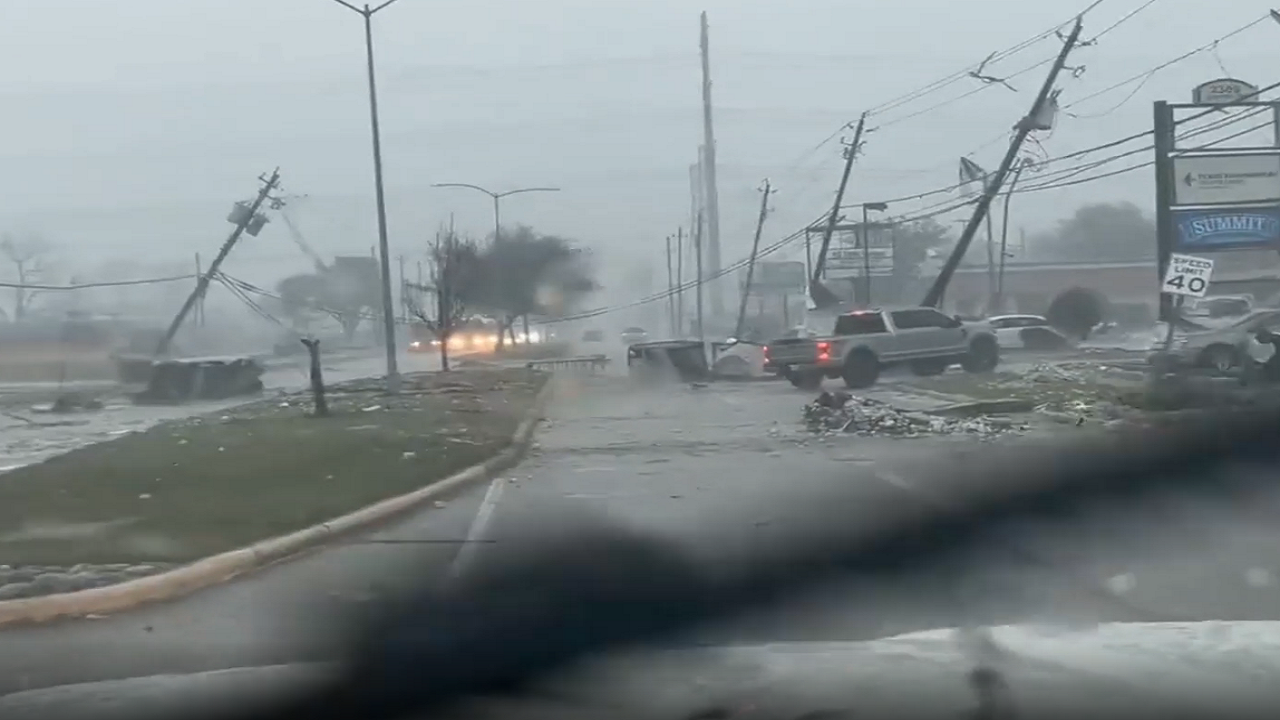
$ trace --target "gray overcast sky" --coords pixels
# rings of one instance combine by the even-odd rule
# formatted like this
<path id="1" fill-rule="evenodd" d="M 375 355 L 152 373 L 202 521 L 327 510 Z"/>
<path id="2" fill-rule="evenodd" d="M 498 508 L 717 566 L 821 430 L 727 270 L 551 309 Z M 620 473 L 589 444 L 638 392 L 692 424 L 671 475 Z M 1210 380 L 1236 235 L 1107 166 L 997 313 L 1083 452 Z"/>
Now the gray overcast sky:
<path id="1" fill-rule="evenodd" d="M 530 184 L 563 186 L 561 195 L 528 195 L 507 200 L 504 217 L 582 239 L 611 259 L 661 253 L 663 237 L 688 218 L 688 168 L 700 139 L 698 11 L 710 12 L 726 259 L 745 254 L 764 176 L 778 188 L 768 234 L 779 238 L 814 217 L 829 200 L 840 170 L 838 145 L 814 146 L 857 113 L 938 79 L 1067 19 L 1088 3 L 993 0 L 963 5 L 941 0 L 704 0 L 401 0 L 375 19 L 391 231 L 397 251 L 413 256 L 434 226 L 455 211 L 459 226 L 478 233 L 488 230 L 489 201 L 464 191 L 430 189 L 431 182 L 461 181 L 504 189 Z M 43 232 L 79 267 L 115 258 L 140 272 L 216 250 L 229 202 L 252 193 L 255 175 L 280 164 L 288 192 L 312 194 L 293 211 L 304 231 L 323 252 L 365 252 L 375 239 L 360 18 L 330 0 L 42 0 L 9 4 L 0 34 L 0 92 L 5 110 L 0 138 L 0 221 L 6 229 Z M 994 167 L 1002 150 L 1001 136 L 1028 105 L 1044 71 L 1039 67 L 1012 80 L 1017 92 L 994 87 L 914 117 L 902 118 L 978 87 L 969 79 L 871 118 L 872 132 L 850 187 L 851 202 L 923 192 L 955 181 L 957 157 L 987 143 L 973 157 Z M 1228 73 L 1261 85 L 1274 81 L 1280 26 L 1267 22 L 1166 70 L 1070 109 L 1084 118 L 1064 117 L 1042 146 L 1053 156 L 1150 128 L 1152 99 L 1187 100 L 1192 85 Z M 1086 66 L 1083 76 L 1061 80 L 1064 105 L 1173 58 L 1263 15 L 1267 5 L 1249 0 L 1158 0 L 1091 46 L 1074 52 L 1070 64 Z M 1030 194 L 1015 202 L 1015 223 L 1044 228 L 1083 202 L 1125 199 L 1151 207 L 1149 170 L 1071 188 Z M 263 282 L 308 266 L 277 224 L 237 253 L 230 269 Z M 1051 37 L 989 69 L 1007 76 L 1055 55 L 1058 43 Z M 1106 0 L 1085 19 L 1088 38 L 1146 0 Z M 894 212 L 912 212 L 937 198 L 895 206 Z"/>

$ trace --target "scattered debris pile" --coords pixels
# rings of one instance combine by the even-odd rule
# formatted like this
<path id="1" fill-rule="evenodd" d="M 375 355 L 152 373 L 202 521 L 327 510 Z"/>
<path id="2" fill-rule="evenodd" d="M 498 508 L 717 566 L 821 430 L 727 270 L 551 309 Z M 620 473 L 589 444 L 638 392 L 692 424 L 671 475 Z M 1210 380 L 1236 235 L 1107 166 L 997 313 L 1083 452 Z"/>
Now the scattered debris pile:
<path id="1" fill-rule="evenodd" d="M 1025 426 L 1010 418 L 981 415 L 965 417 L 941 417 L 922 412 L 906 411 L 866 397 L 855 397 L 843 391 L 824 392 L 803 407 L 803 418 L 809 432 L 822 433 L 844 432 L 867 436 L 873 435 L 907 437 L 962 434 L 988 438 L 1014 431 L 1024 430 Z"/>

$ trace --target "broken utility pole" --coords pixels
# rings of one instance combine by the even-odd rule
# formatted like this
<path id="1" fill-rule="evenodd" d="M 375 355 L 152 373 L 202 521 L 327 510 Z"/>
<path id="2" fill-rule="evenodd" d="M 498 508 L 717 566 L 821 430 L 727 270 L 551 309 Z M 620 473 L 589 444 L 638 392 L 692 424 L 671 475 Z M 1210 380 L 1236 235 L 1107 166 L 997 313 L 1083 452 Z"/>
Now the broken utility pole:
<path id="1" fill-rule="evenodd" d="M 703 171 L 702 176 L 705 183 L 705 202 L 707 229 L 707 259 L 712 280 L 710 289 L 712 313 L 718 318 L 724 314 L 723 299 L 720 289 L 719 274 L 721 270 L 720 224 L 718 200 L 716 148 L 714 135 L 712 111 L 712 83 L 710 73 L 709 46 L 709 30 L 707 14 L 704 10 L 700 17 L 700 51 L 703 83 L 702 88 L 704 139 Z"/>
<path id="2" fill-rule="evenodd" d="M 844 153 L 845 165 L 833 204 L 824 231 L 816 262 L 813 263 L 810 281 L 810 296 L 814 303 L 820 306 L 830 306 L 837 300 L 829 290 L 819 282 L 824 273 L 826 261 L 834 231 L 840 217 L 840 212 L 854 160 L 857 154 L 864 128 L 867 114 L 865 111 L 857 122 L 852 143 L 845 147 Z M 821 295 L 822 300 L 815 296 Z"/>
<path id="3" fill-rule="evenodd" d="M 309 358 L 309 378 L 314 404 L 314 417 L 329 417 L 329 410 L 325 393 L 320 352 L 320 340 L 315 338 L 301 338 L 301 343 L 306 347 Z"/>
<path id="4" fill-rule="evenodd" d="M 203 298 L 211 281 L 217 276 L 221 265 L 244 232 L 252 225 L 258 222 L 258 211 L 270 192 L 278 187 L 280 176 L 279 167 L 268 177 L 260 177 L 263 186 L 247 209 L 236 216 L 236 226 L 210 264 L 207 270 L 198 280 L 196 288 L 188 297 L 171 323 L 156 349 L 155 355 L 160 356 L 166 353 L 183 322 L 198 301 Z M 256 234 L 256 228 L 250 234 Z"/>
<path id="5" fill-rule="evenodd" d="M 733 338 L 741 340 L 746 310 L 752 286 L 754 271 L 764 224 L 768 211 L 769 198 L 773 191 L 769 180 L 765 178 L 762 189 L 763 195 L 759 212 L 752 248 L 747 267 L 747 273 L 744 286 L 741 290 L 741 298 Z"/>
<path id="6" fill-rule="evenodd" d="M 970 245 L 978 229 L 1010 171 L 1023 143 L 1033 129 L 1038 115 L 1051 99 L 1054 84 L 1070 52 L 1076 44 L 1082 30 L 1082 17 L 1077 17 L 1073 29 L 1066 39 L 1037 96 L 1028 113 L 1016 124 L 1016 132 L 1000 165 L 989 182 L 985 184 L 972 216 L 966 225 L 957 244 L 922 302 L 923 306 L 938 307 L 949 283 Z"/>

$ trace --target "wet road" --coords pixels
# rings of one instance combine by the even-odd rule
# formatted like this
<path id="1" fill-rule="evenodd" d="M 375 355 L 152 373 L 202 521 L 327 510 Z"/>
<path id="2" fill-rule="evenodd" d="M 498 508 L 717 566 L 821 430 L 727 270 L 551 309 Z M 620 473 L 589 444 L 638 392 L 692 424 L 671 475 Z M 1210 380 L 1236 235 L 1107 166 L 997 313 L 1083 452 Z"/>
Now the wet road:
<path id="1" fill-rule="evenodd" d="M 762 498 L 807 492 L 835 478 L 856 486 L 862 514 L 893 504 L 929 502 L 931 489 L 946 481 L 927 462 L 942 453 L 951 463 L 992 447 L 953 438 L 902 440 L 842 436 L 822 441 L 802 433 L 796 423 L 804 396 L 783 383 L 722 384 L 709 388 L 634 389 L 618 378 L 563 381 L 534 453 L 516 470 L 381 530 L 352 539 L 180 601 L 111 617 L 0 631 L 0 692 L 100 679 L 325 659 L 340 647 L 340 621 L 410 582 L 445 580 L 505 551 L 525 547 L 548 522 L 562 525 L 574 516 L 599 518 L 679 540 L 709 564 L 764 550 L 785 514 L 785 500 L 762 504 Z M 1083 520 L 1086 529 L 1033 528 L 1010 536 L 970 564 L 904 579 L 853 599 L 835 590 L 788 608 L 708 630 L 703 640 L 853 640 L 965 622 L 1068 621 L 1280 617 L 1280 596 L 1269 567 L 1280 543 L 1258 501 L 1248 523 L 1220 508 L 1216 515 L 1185 508 L 1156 508 L 1149 517 L 1123 513 Z"/>
<path id="2" fill-rule="evenodd" d="M 247 402 L 243 398 L 224 401 L 195 402 L 177 406 L 135 406 L 122 396 L 108 400 L 103 410 L 60 416 L 32 413 L 23 408 L 4 408 L 8 412 L 0 416 L 0 472 L 34 462 L 91 443 L 103 441 L 125 433 L 141 431 L 162 422 L 213 412 Z M 324 362 L 325 382 L 336 382 L 382 375 L 385 370 L 385 359 L 372 355 L 365 357 L 348 355 Z M 306 366 L 300 363 L 271 366 L 262 377 L 267 394 L 277 391 L 298 391 L 308 386 L 309 378 Z M 438 358 L 433 354 L 413 354 L 401 355 L 400 366 L 402 372 L 428 371 L 438 369 Z"/>

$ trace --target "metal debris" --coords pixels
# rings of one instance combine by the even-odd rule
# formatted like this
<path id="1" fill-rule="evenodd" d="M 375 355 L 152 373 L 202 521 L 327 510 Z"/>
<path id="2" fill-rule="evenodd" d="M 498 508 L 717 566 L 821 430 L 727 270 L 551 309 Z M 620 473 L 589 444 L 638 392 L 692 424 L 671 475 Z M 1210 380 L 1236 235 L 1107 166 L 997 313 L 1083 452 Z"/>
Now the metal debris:
<path id="1" fill-rule="evenodd" d="M 905 411 L 882 402 L 838 391 L 821 393 L 816 399 L 804 406 L 803 417 L 806 428 L 811 432 L 819 434 L 850 433 L 866 436 L 916 437 L 930 435 L 946 435 L 961 434 L 977 436 L 984 439 L 1015 431 L 1024 430 L 1025 426 L 1008 418 L 988 416 L 961 418 L 938 417 L 919 412 Z"/>

